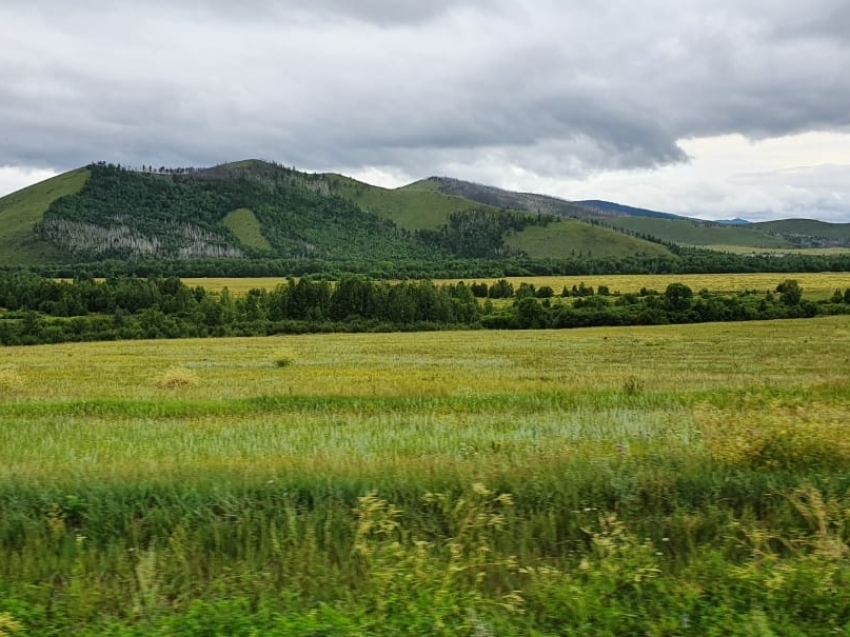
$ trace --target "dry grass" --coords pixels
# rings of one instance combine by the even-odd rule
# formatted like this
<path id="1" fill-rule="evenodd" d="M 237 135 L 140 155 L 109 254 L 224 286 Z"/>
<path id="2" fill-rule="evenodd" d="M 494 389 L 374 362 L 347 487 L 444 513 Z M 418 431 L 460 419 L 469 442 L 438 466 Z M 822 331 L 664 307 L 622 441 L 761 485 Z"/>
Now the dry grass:
<path id="1" fill-rule="evenodd" d="M 658 275 L 613 275 L 530 277 L 507 277 L 516 289 L 522 282 L 528 282 L 538 287 L 549 285 L 559 294 L 564 286 L 569 289 L 582 283 L 596 288 L 600 285 L 607 285 L 611 292 L 631 293 L 640 291 L 643 287 L 661 292 L 671 283 L 680 282 L 686 284 L 696 292 L 702 289 L 707 289 L 713 292 L 735 292 L 747 290 L 773 291 L 779 283 L 790 278 L 798 280 L 807 297 L 828 297 L 836 290 L 850 288 L 850 273 L 747 273 L 743 274 Z M 244 294 L 255 288 L 270 290 L 287 281 L 281 278 L 190 278 L 183 281 L 188 285 L 204 287 L 215 291 L 227 287 L 232 294 Z M 491 284 L 498 279 L 465 279 L 466 283 L 481 281 Z M 436 284 L 455 283 L 461 279 L 436 280 Z"/>
<path id="2" fill-rule="evenodd" d="M 224 470 L 243 474 L 370 475 L 403 479 L 432 472 L 487 480 L 561 464 L 574 458 L 682 447 L 729 463 L 755 464 L 756 442 L 747 436 L 753 424 L 766 433 L 762 449 L 775 441 L 767 435 L 800 420 L 802 429 L 791 445 L 801 445 L 811 433 L 819 442 L 802 450 L 812 455 L 842 437 L 850 406 L 842 397 L 850 394 L 850 316 L 807 320 L 655 327 L 513 332 L 509 335 L 478 332 L 313 335 L 266 338 L 97 343 L 0 349 L 0 366 L 15 359 L 28 387 L 16 401 L 0 405 L 0 475 L 27 475 L 37 480 L 61 474 L 87 477 L 164 475 L 178 471 Z M 282 373 L 272 371 L 278 360 L 297 360 Z M 166 370 L 151 382 L 150 370 Z M 780 405 L 765 401 L 775 396 L 783 397 Z M 846 446 L 834 446 L 839 461 Z"/>
<path id="3" fill-rule="evenodd" d="M 173 367 L 168 369 L 156 378 L 156 385 L 161 388 L 166 389 L 174 389 L 188 387 L 196 387 L 200 384 L 200 380 L 195 372 L 185 368 L 177 367 Z"/>
<path id="4" fill-rule="evenodd" d="M 156 383 L 151 383 L 151 370 L 165 370 L 177 366 L 201 375 L 204 381 L 192 393 L 201 400 L 283 395 L 328 396 L 461 396 L 562 391 L 579 392 L 620 391 L 631 378 L 647 392 L 735 391 L 763 387 L 813 387 L 850 370 L 850 317 L 828 317 L 809 320 L 536 331 L 501 333 L 468 331 L 427 333 L 309 335 L 256 338 L 117 342 L 0 348 L 0 370 L 15 365 L 16 373 L 27 380 L 28 401 L 88 400 L 98 398 L 140 400 L 159 398 Z M 268 369 L 284 350 L 299 362 L 286 371 L 285 383 Z"/>
<path id="5" fill-rule="evenodd" d="M 0 396 L 8 394 L 14 394 L 22 391 L 25 386 L 25 382 L 19 373 L 13 369 L 0 369 Z"/>

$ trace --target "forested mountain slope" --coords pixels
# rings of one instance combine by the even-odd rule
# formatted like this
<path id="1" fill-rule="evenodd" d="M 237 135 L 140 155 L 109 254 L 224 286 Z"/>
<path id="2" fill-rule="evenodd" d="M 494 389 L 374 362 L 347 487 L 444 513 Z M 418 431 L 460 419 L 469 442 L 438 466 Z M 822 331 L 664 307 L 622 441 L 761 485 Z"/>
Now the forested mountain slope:
<path id="1" fill-rule="evenodd" d="M 116 260 L 307 259 L 331 263 L 428 262 L 458 259 L 567 258 L 586 253 L 588 245 L 606 246 L 596 253 L 619 257 L 670 254 L 665 247 L 587 223 L 565 222 L 553 215 L 501 208 L 428 189 L 410 187 L 393 190 L 376 187 L 340 175 L 303 173 L 277 164 L 256 160 L 248 160 L 206 168 L 170 168 L 146 166 L 133 170 L 100 162 L 0 199 L 0 218 L 5 234 L 4 262 L 8 265 L 33 265 Z"/>

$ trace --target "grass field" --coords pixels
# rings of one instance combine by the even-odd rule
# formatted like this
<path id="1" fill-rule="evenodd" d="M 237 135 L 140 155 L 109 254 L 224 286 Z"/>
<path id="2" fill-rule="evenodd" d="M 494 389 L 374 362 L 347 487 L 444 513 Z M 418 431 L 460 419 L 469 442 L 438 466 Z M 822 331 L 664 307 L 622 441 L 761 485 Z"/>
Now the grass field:
<path id="1" fill-rule="evenodd" d="M 446 224 L 451 213 L 475 209 L 495 209 L 458 197 L 444 195 L 433 189 L 403 188 L 397 189 L 387 189 L 374 186 L 339 175 L 329 175 L 325 178 L 329 181 L 334 193 L 357 204 L 369 212 L 391 220 L 401 227 L 409 230 L 436 229 Z"/>
<path id="2" fill-rule="evenodd" d="M 850 273 L 749 273 L 743 274 L 655 275 L 615 275 L 528 277 L 506 277 L 516 288 L 524 281 L 539 287 L 549 285 L 559 294 L 565 286 L 569 289 L 582 283 L 595 289 L 600 285 L 607 285 L 611 292 L 632 293 L 639 292 L 643 287 L 663 292 L 670 283 L 685 283 L 695 292 L 705 289 L 715 292 L 736 292 L 748 290 L 773 291 L 778 284 L 787 279 L 797 279 L 807 297 L 820 298 L 829 296 L 837 289 L 844 290 L 850 286 Z M 233 294 L 244 294 L 254 288 L 273 290 L 278 285 L 286 282 L 285 278 L 185 278 L 184 282 L 192 287 L 200 286 L 213 290 L 220 290 L 226 287 Z M 467 283 L 479 282 L 494 283 L 497 279 L 465 279 Z M 436 283 L 456 283 L 461 279 L 437 280 Z"/>
<path id="3" fill-rule="evenodd" d="M 18 626 L 24 635 L 376 635 L 848 634 L 850 623 L 850 473 L 850 317 L 794 321 L 508 333 L 460 332 L 103 343 L 0 349 L 0 632 Z"/>
<path id="4" fill-rule="evenodd" d="M 702 246 L 715 245 L 731 245 L 746 246 L 752 249 L 769 248 L 784 248 L 791 247 L 789 242 L 778 236 L 772 235 L 756 226 L 744 225 L 720 225 L 687 220 L 672 220 L 642 217 L 615 217 L 606 222 L 611 226 L 651 236 L 664 241 L 688 245 Z"/>
<path id="5" fill-rule="evenodd" d="M 809 219 L 787 219 L 782 220 L 763 222 L 754 224 L 758 229 L 770 232 L 796 235 L 822 237 L 838 240 L 850 240 L 850 223 L 830 223 Z"/>
<path id="6" fill-rule="evenodd" d="M 777 254 L 781 255 L 790 254 L 815 255 L 837 255 L 850 253 L 850 247 L 805 248 L 754 248 L 745 246 L 725 245 L 705 245 L 700 247 L 716 251 L 727 252 L 734 254 Z"/>
<path id="7" fill-rule="evenodd" d="M 614 233 L 578 220 L 565 219 L 557 221 L 545 227 L 530 227 L 520 232 L 508 236 L 506 242 L 508 246 L 522 251 L 537 258 L 550 258 L 557 259 L 580 255 L 587 257 L 604 258 L 640 254 L 651 256 L 662 255 L 670 255 L 669 250 L 662 245 L 619 233 Z"/>
<path id="8" fill-rule="evenodd" d="M 260 224 L 253 211 L 244 208 L 232 211 L 226 215 L 223 221 L 224 225 L 233 233 L 242 245 L 248 248 L 261 251 L 271 251 L 272 247 L 262 233 Z"/>

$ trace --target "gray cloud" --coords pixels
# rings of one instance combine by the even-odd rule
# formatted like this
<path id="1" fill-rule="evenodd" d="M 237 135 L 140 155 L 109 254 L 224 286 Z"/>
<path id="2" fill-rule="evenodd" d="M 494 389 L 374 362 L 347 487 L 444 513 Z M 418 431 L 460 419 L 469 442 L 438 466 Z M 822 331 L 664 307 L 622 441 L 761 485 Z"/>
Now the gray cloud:
<path id="1" fill-rule="evenodd" d="M 69 13 L 56 0 L 35 0 L 22 6 L 0 6 L 0 165 L 68 168 L 99 159 L 131 164 L 202 164 L 258 156 L 309 169 L 383 167 L 416 177 L 456 170 L 455 174 L 500 183 L 494 160 L 546 178 L 574 178 L 602 171 L 657 167 L 688 160 L 679 140 L 737 132 L 756 139 L 810 131 L 850 131 L 850 10 L 845 0 L 737 2 L 733 0 L 617 0 L 604 4 L 539 0 L 522 4 L 508 0 L 360 1 L 335 0 L 262 2 L 257 0 L 172 3 L 80 0 Z"/>

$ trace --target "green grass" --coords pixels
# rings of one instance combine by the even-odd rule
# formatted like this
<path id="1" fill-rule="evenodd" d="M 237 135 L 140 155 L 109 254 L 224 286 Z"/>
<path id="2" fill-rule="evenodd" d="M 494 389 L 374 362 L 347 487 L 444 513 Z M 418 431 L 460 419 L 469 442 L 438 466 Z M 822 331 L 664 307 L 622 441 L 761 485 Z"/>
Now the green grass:
<path id="1" fill-rule="evenodd" d="M 850 223 L 836 224 L 808 219 L 789 219 L 776 221 L 762 222 L 752 224 L 756 229 L 771 233 L 820 237 L 835 240 L 850 241 Z"/>
<path id="2" fill-rule="evenodd" d="M 410 230 L 435 229 L 447 223 L 450 213 L 474 209 L 499 210 L 493 207 L 439 192 L 439 185 L 430 180 L 423 180 L 395 190 L 379 188 L 341 176 L 327 176 L 334 192 L 345 198 L 352 200 L 365 209 L 393 221 L 403 228 Z M 531 258 L 566 258 L 580 252 L 586 256 L 589 249 L 595 257 L 626 256 L 638 254 L 670 254 L 662 246 L 574 220 L 562 220 L 545 227 L 531 227 L 507 238 L 507 245 L 525 251 Z"/>
<path id="3" fill-rule="evenodd" d="M 697 221 L 660 219 L 636 217 L 617 217 L 605 221 L 611 226 L 654 237 L 663 241 L 696 246 L 719 245 L 735 245 L 756 248 L 783 248 L 792 246 L 785 240 L 749 226 L 730 226 Z"/>
<path id="4" fill-rule="evenodd" d="M 316 335 L 267 338 L 73 344 L 0 350 L 0 620 L 20 622 L 24 635 L 172 635 L 464 635 L 759 634 L 842 634 L 850 625 L 850 602 L 838 592 L 850 586 L 850 448 L 845 431 L 850 409 L 850 317 L 797 321 L 536 332 Z"/>
<path id="5" fill-rule="evenodd" d="M 521 250 L 536 258 L 549 258 L 558 259 L 576 256 L 603 258 L 641 254 L 648 255 L 670 255 L 669 250 L 661 245 L 615 232 L 575 220 L 561 220 L 544 227 L 530 227 L 518 233 L 509 236 L 506 242 L 510 247 Z"/>
<path id="6" fill-rule="evenodd" d="M 416 181 L 399 188 L 399 190 L 414 192 L 425 192 L 440 193 L 441 190 L 439 182 L 429 178 Z"/>
<path id="7" fill-rule="evenodd" d="M 369 212 L 391 220 L 401 227 L 409 230 L 436 229 L 447 223 L 451 213 L 471 210 L 498 210 L 458 197 L 444 195 L 434 190 L 412 188 L 386 189 L 371 185 L 338 175 L 326 175 L 334 193 L 357 204 Z"/>
<path id="8" fill-rule="evenodd" d="M 227 214 L 223 220 L 224 225 L 233 233 L 244 247 L 263 252 L 270 252 L 272 247 L 262 233 L 261 225 L 252 211 L 248 209 L 238 209 Z"/>
<path id="9" fill-rule="evenodd" d="M 89 171 L 80 169 L 57 176 L 14 193 L 0 199 L 0 265 L 34 265 L 58 261 L 60 257 L 59 253 L 51 246 L 38 240 L 33 233 L 33 227 L 42 217 L 51 204 L 60 197 L 76 194 L 81 190 L 89 176 Z"/>

